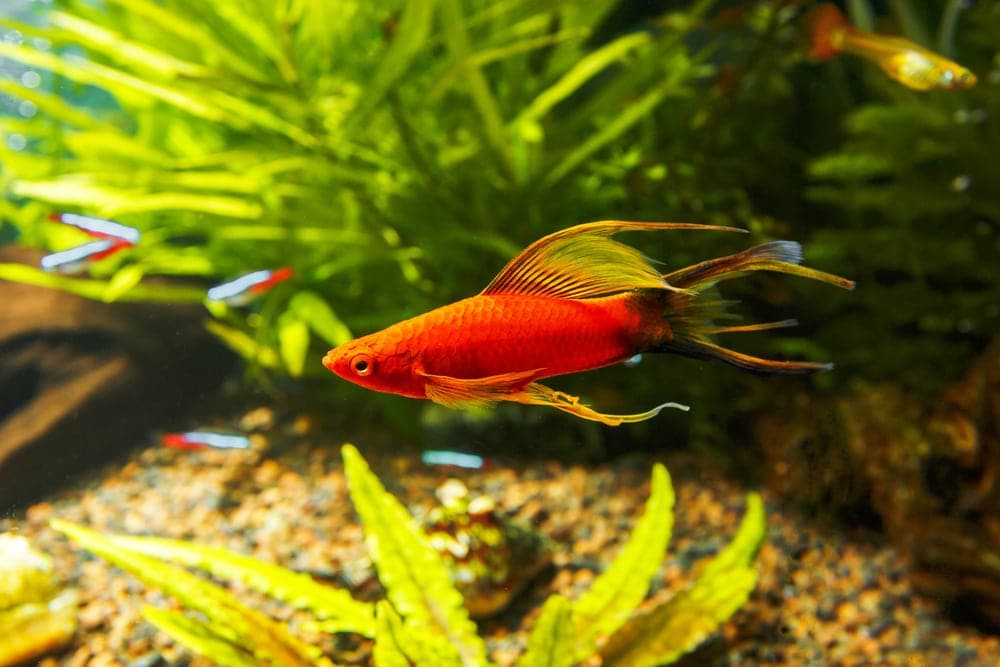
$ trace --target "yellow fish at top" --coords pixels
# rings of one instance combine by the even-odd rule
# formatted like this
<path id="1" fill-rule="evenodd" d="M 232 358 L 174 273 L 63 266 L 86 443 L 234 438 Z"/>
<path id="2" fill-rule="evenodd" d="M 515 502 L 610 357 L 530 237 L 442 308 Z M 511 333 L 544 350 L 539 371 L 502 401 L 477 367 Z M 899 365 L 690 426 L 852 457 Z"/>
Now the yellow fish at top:
<path id="1" fill-rule="evenodd" d="M 911 89 L 921 91 L 933 89 L 955 90 L 971 87 L 977 82 L 976 76 L 966 68 L 904 38 L 878 34 L 864 30 L 850 24 L 842 12 L 833 4 L 820 4 L 808 12 L 804 19 L 804 29 L 809 42 L 809 56 L 820 59 L 828 59 L 844 53 L 849 53 L 870 61 L 878 66 L 892 78 Z"/>

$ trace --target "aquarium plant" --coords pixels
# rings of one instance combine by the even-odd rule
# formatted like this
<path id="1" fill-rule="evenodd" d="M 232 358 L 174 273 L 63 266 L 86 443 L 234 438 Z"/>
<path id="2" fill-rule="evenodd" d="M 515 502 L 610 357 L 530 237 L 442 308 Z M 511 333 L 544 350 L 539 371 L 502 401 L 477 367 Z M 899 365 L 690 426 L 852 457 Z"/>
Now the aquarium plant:
<path id="1" fill-rule="evenodd" d="M 894 32 L 964 63 L 981 81 L 969 90 L 917 92 L 904 88 L 865 61 L 842 59 L 813 63 L 802 46 L 802 3 L 667 2 L 636 18 L 618 0 L 393 0 L 377 3 L 311 0 L 106 0 L 58 0 L 3 22 L 0 56 L 22 68 L 0 81 L 0 172 L 2 236 L 55 252 L 83 242 L 78 232 L 46 221 L 52 211 L 74 211 L 116 219 L 143 232 L 141 242 L 94 263 L 87 278 L 48 274 L 28 265 L 0 264 L 0 278 L 44 284 L 97 298 L 204 302 L 207 287 L 256 270 L 290 268 L 293 276 L 242 307 L 208 301 L 207 327 L 269 377 L 319 375 L 321 352 L 349 338 L 475 292 L 521 247 L 555 229 L 596 219 L 670 220 L 738 225 L 761 237 L 803 240 L 809 264 L 860 281 L 850 298 L 811 298 L 810 287 L 779 288 L 766 279 L 734 295 L 762 301 L 793 301 L 804 328 L 747 351 L 836 361 L 846 371 L 815 380 L 817 386 L 836 387 L 849 377 L 898 377 L 931 394 L 956 375 L 997 326 L 998 277 L 988 269 L 997 250 L 996 159 L 995 13 L 990 3 L 930 5 L 900 0 L 879 14 L 868 0 L 846 2 L 851 20 L 863 28 Z M 705 367 L 691 383 L 691 364 L 657 362 L 656 372 L 605 375 L 606 387 L 629 387 L 630 400 L 662 395 L 662 386 L 680 387 L 680 402 L 749 406 L 771 396 L 760 382 Z M 670 265 L 679 266 L 732 250 L 724 241 L 682 235 L 670 240 Z M 708 411 L 691 415 L 698 436 L 726 437 Z M 750 317 L 766 321 L 773 313 L 758 304 Z"/>
<path id="2" fill-rule="evenodd" d="M 373 639 L 372 657 L 378 665 L 490 665 L 489 657 L 442 557 L 402 504 L 385 489 L 354 446 L 344 445 L 343 454 L 350 495 L 365 528 L 367 547 L 387 597 L 375 603 L 357 601 L 346 591 L 313 581 L 311 577 L 223 549 L 152 537 L 103 536 L 87 528 L 56 519 L 51 525 L 84 547 L 177 599 L 187 611 L 145 607 L 145 618 L 186 647 L 228 667 L 263 664 L 300 665 L 329 665 L 329 659 L 294 635 L 288 628 L 238 600 L 233 593 L 184 569 L 182 565 L 202 570 L 221 580 L 235 581 L 313 614 L 309 630 L 330 633 L 351 633 Z M 570 665 L 600 655 L 605 665 L 667 665 L 697 646 L 744 603 L 757 582 L 755 559 L 767 529 L 762 502 L 755 494 L 748 495 L 747 510 L 733 541 L 705 565 L 694 582 L 666 601 L 639 609 L 662 560 L 672 527 L 674 494 L 665 466 L 656 464 L 644 513 L 615 559 L 586 592 L 574 600 L 555 594 L 543 604 L 516 665 L 523 667 Z"/>

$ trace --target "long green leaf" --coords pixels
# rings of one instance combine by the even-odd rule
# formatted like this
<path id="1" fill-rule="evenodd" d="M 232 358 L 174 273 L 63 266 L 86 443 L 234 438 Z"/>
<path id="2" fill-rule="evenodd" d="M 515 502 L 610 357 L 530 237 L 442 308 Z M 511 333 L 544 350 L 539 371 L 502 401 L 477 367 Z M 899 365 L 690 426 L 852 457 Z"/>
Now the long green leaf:
<path id="1" fill-rule="evenodd" d="M 353 116 L 360 121 L 365 120 L 395 82 L 401 78 L 411 66 L 414 59 L 425 47 L 431 28 L 437 0 L 407 0 L 402 10 L 397 27 L 384 54 L 365 91 L 365 95 Z"/>
<path id="2" fill-rule="evenodd" d="M 280 354 L 285 367 L 292 377 L 298 377 L 302 374 L 309 348 L 309 328 L 305 321 L 299 318 L 296 313 L 287 310 L 278 316 L 277 330 Z"/>
<path id="3" fill-rule="evenodd" d="M 597 74 L 635 50 L 647 45 L 651 42 L 651 36 L 644 31 L 620 37 L 583 58 L 554 84 L 540 93 L 510 124 L 515 128 L 523 124 L 537 122 L 557 104 L 577 91 Z"/>
<path id="4" fill-rule="evenodd" d="M 82 128 L 96 127 L 100 123 L 86 112 L 77 109 L 64 101 L 61 96 L 50 94 L 43 90 L 29 88 L 6 78 L 0 77 L 0 92 L 11 96 L 15 98 L 31 102 L 46 119 Z"/>
<path id="5" fill-rule="evenodd" d="M 647 594 L 653 577 L 659 568 L 672 532 L 675 497 L 669 474 L 663 464 L 656 464 L 653 469 L 650 493 L 643 516 L 637 523 L 628 541 L 606 571 L 596 579 L 593 585 L 573 606 L 573 616 L 576 638 L 575 657 L 581 661 L 593 654 L 600 640 L 609 636 L 624 624 Z"/>
<path id="6" fill-rule="evenodd" d="M 515 667 L 570 667 L 573 663 L 575 634 L 571 603 L 561 595 L 555 594 L 547 599 L 529 636 L 525 653 L 518 660 Z"/>
<path id="7" fill-rule="evenodd" d="M 107 292 L 107 283 L 103 281 L 65 276 L 45 272 L 35 267 L 22 264 L 0 263 L 0 279 L 27 284 L 58 289 L 95 300 L 103 300 Z M 182 302 L 199 303 L 204 300 L 204 290 L 192 287 L 168 285 L 150 285 L 138 284 L 117 297 L 120 301 L 142 301 L 176 303 Z"/>
<path id="8" fill-rule="evenodd" d="M 64 534 L 82 547 L 104 558 L 147 584 L 161 589 L 188 607 L 205 615 L 212 627 L 225 632 L 224 637 L 236 646 L 244 646 L 251 650 L 258 662 L 271 663 L 288 667 L 328 665 L 329 661 L 318 657 L 318 649 L 307 646 L 288 632 L 284 627 L 261 613 L 242 604 L 229 592 L 178 567 L 129 550 L 85 527 L 54 518 L 50 523 L 51 528 Z"/>
<path id="9" fill-rule="evenodd" d="M 509 177 L 516 178 L 515 162 L 510 146 L 510 140 L 499 105 L 485 76 L 470 58 L 471 47 L 462 15 L 462 6 L 459 0 L 441 0 L 441 12 L 440 17 L 445 41 L 453 58 L 460 62 L 464 61 L 469 63 L 471 67 L 466 73 L 466 83 L 473 101 L 480 115 L 483 129 L 489 141 Z"/>
<path id="10" fill-rule="evenodd" d="M 53 180 L 37 181 L 18 180 L 10 184 L 10 192 L 14 195 L 68 207 L 75 206 L 96 209 L 102 216 L 111 217 L 126 213 L 161 211 L 188 211 L 244 219 L 259 219 L 263 212 L 262 206 L 252 199 L 214 194 L 209 195 L 179 191 L 151 193 L 142 188 L 128 190 L 112 187 L 96 182 L 94 175 L 69 174 Z"/>
<path id="11" fill-rule="evenodd" d="M 248 60 L 239 55 L 208 30 L 192 15 L 184 13 L 184 4 L 172 3 L 167 7 L 155 0 L 105 0 L 106 2 L 119 6 L 131 15 L 167 33 L 164 41 L 181 40 L 182 43 L 192 45 L 209 64 L 225 64 L 242 75 L 258 81 L 269 81 L 267 74 Z"/>
<path id="12" fill-rule="evenodd" d="M 195 653 L 203 656 L 225 667 L 259 667 L 260 663 L 250 651 L 214 631 L 212 626 L 187 616 L 181 612 L 165 610 L 146 605 L 142 610 L 143 617 L 152 624 L 179 643 Z"/>
<path id="13" fill-rule="evenodd" d="M 592 155 L 621 136 L 634 125 L 648 116 L 651 111 L 662 102 L 673 89 L 673 85 L 662 85 L 653 89 L 631 104 L 600 130 L 586 139 L 575 149 L 568 154 L 547 173 L 544 182 L 547 187 L 551 187 Z"/>
<path id="14" fill-rule="evenodd" d="M 88 49 L 95 50 L 120 63 L 138 67 L 153 75 L 168 79 L 182 76 L 187 77 L 205 77 L 212 73 L 209 69 L 197 64 L 184 61 L 160 50 L 154 49 L 146 45 L 134 42 L 100 25 L 61 11 L 50 11 L 47 16 L 52 25 L 67 30 L 75 36 L 78 44 Z"/>
<path id="15" fill-rule="evenodd" d="M 488 664 L 486 649 L 465 609 L 462 597 L 453 584 L 447 567 L 402 504 L 387 492 L 353 445 L 343 445 L 342 454 L 351 498 L 364 524 L 368 548 L 388 598 L 413 633 L 442 637 L 447 640 L 450 651 L 446 664 L 459 664 L 468 666 Z"/>
<path id="16" fill-rule="evenodd" d="M 109 536 L 109 540 L 124 548 L 163 560 L 201 569 L 220 579 L 239 583 L 298 608 L 309 610 L 324 621 L 323 626 L 326 631 L 351 632 L 370 637 L 374 635 L 374 610 L 372 604 L 355 600 L 347 591 L 317 582 L 308 575 L 294 572 L 286 568 L 222 548 L 199 545 L 179 540 L 149 537 Z"/>
<path id="17" fill-rule="evenodd" d="M 733 540 L 705 569 L 693 587 L 676 595 L 651 611 L 635 618 L 611 638 L 601 651 L 604 663 L 610 667 L 651 667 L 671 663 L 697 646 L 742 606 L 755 586 L 758 578 L 753 562 L 766 533 L 766 519 L 762 502 L 757 494 L 750 494 L 747 501 L 747 511 Z"/>
<path id="18" fill-rule="evenodd" d="M 298 318 L 309 325 L 312 330 L 329 344 L 333 346 L 339 345 L 353 338 L 351 331 L 337 316 L 322 297 L 311 291 L 303 291 L 294 295 L 289 303 L 288 310 L 296 313 Z"/>
<path id="19" fill-rule="evenodd" d="M 441 636 L 415 629 L 404 622 L 388 602 L 383 600 L 377 603 L 376 634 L 373 651 L 374 664 L 380 667 L 384 665 L 414 667 L 446 667 L 457 664 L 454 654 L 454 648 Z"/>
<path id="20" fill-rule="evenodd" d="M 265 368 L 281 368 L 281 361 L 278 353 L 274 348 L 261 344 L 244 332 L 214 320 L 206 320 L 205 326 L 208 331 L 216 336 L 243 358 L 251 361 Z"/>
<path id="21" fill-rule="evenodd" d="M 72 54 L 60 55 L 0 41 L 0 56 L 6 56 L 26 64 L 46 69 L 78 83 L 98 86 L 117 96 L 127 98 L 135 105 L 148 105 L 148 98 L 160 100 L 189 114 L 212 122 L 226 124 L 240 130 L 246 130 L 255 126 L 280 133 L 302 145 L 312 147 L 318 145 L 312 135 L 263 106 L 211 88 L 184 90 L 174 85 L 164 85 Z"/>
<path id="22" fill-rule="evenodd" d="M 413 663 L 404 651 L 405 645 L 404 628 L 402 620 L 387 601 L 381 600 L 376 605 L 375 640 L 372 652 L 373 662 L 380 667 L 412 667 Z"/>

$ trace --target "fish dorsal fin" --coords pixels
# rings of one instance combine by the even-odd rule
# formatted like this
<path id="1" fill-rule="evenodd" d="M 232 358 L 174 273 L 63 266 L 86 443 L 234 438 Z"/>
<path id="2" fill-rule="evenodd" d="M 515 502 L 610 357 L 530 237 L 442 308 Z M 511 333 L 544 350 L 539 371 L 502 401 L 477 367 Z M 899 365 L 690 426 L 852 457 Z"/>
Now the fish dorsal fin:
<path id="1" fill-rule="evenodd" d="M 506 265 L 481 294 L 486 295 L 508 294 L 542 296 L 570 299 L 587 299 L 644 288 L 672 289 L 660 273 L 638 250 L 609 238 L 614 234 L 623 231 L 688 230 L 742 231 L 736 228 L 688 223 L 666 223 L 611 221 L 601 221 L 578 225 L 546 236 L 529 246 Z"/>

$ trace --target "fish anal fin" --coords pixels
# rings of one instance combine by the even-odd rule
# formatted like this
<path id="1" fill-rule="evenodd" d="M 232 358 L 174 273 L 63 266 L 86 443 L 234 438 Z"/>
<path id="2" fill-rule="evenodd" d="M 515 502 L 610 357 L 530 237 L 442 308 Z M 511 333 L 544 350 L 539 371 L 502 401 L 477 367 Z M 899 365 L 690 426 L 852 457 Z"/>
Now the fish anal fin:
<path id="1" fill-rule="evenodd" d="M 511 396 L 522 390 L 545 369 L 535 369 L 527 371 L 519 371 L 478 378 L 458 378 L 449 376 L 421 373 L 425 380 L 425 393 L 427 398 L 443 406 L 455 409 L 463 409 L 475 407 L 488 407 L 499 401 L 512 400 Z"/>
<path id="2" fill-rule="evenodd" d="M 610 238 L 614 234 L 624 231 L 688 230 L 744 231 L 736 228 L 688 223 L 667 223 L 612 221 L 599 221 L 575 226 L 546 236 L 529 246 L 507 264 L 481 294 L 513 294 L 572 299 L 594 298 L 643 288 L 672 289 L 661 274 L 638 250 Z"/>
<path id="3" fill-rule="evenodd" d="M 632 423 L 647 420 L 656 416 L 665 408 L 674 408 L 688 411 L 688 406 L 675 403 L 665 403 L 645 412 L 632 414 L 607 414 L 598 412 L 580 402 L 578 397 L 556 390 L 539 383 L 531 382 L 522 393 L 510 396 L 508 400 L 527 404 L 549 406 L 569 413 L 586 420 L 595 421 L 610 426 L 617 426 L 623 423 Z"/>

